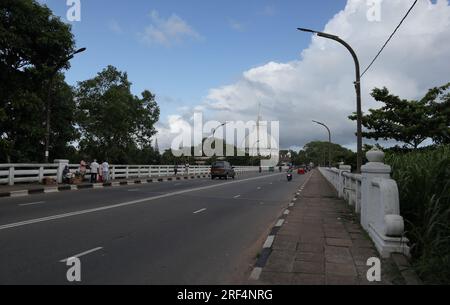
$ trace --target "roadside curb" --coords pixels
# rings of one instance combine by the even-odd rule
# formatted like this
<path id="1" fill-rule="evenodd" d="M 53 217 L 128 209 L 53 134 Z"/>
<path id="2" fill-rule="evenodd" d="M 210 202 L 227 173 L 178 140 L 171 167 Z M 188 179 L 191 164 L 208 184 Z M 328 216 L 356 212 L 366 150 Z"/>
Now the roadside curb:
<path id="1" fill-rule="evenodd" d="M 305 182 L 299 187 L 290 203 L 279 218 L 269 234 L 258 257 L 258 258 L 250 275 L 249 280 L 250 282 L 259 280 L 262 272 L 265 267 L 270 256 L 273 250 L 273 244 L 279 231 L 285 223 L 287 217 L 292 211 L 295 206 L 297 201 L 301 195 L 305 187 L 308 183 L 312 175 L 311 171 Z"/>
<path id="2" fill-rule="evenodd" d="M 392 253 L 391 257 L 407 286 L 408 285 L 423 285 L 423 283 L 412 267 L 408 259 L 404 254 L 398 253 Z"/>
<path id="3" fill-rule="evenodd" d="M 160 178 L 140 179 L 121 181 L 116 181 L 104 183 L 91 183 L 79 185 L 62 185 L 32 189 L 28 190 L 28 189 L 5 192 L 0 193 L 0 198 L 17 197 L 22 197 L 39 194 L 45 194 L 52 193 L 73 191 L 91 189 L 101 189 L 110 187 L 114 187 L 146 184 L 164 182 L 170 182 L 184 180 L 189 180 L 209 178 L 211 175 L 193 175 L 191 176 L 167 177 Z"/>

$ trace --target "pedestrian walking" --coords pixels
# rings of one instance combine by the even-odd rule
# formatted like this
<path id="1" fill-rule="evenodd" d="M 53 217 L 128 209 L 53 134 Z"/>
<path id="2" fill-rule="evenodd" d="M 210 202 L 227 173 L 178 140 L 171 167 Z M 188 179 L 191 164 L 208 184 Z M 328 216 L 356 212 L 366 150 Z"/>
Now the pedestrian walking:
<path id="1" fill-rule="evenodd" d="M 108 182 L 110 178 L 109 177 L 109 164 L 106 160 L 102 163 L 101 168 L 103 180 L 103 182 Z"/>
<path id="2" fill-rule="evenodd" d="M 174 166 L 174 172 L 175 176 L 177 176 L 178 170 L 178 166 L 176 163 Z"/>
<path id="3" fill-rule="evenodd" d="M 91 178 L 90 182 L 92 183 L 96 183 L 97 181 L 98 174 L 100 165 L 98 164 L 96 159 L 94 159 L 94 161 L 90 164 Z"/>
<path id="4" fill-rule="evenodd" d="M 85 161 L 83 160 L 80 161 L 79 169 L 79 173 L 82 178 L 83 180 L 86 173 L 87 169 L 87 165 Z"/>

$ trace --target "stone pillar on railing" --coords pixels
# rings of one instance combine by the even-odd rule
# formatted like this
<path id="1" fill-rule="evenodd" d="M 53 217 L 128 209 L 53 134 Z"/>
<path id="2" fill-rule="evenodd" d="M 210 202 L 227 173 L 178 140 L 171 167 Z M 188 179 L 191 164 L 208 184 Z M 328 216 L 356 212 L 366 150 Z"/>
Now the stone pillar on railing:
<path id="1" fill-rule="evenodd" d="M 344 193 L 346 185 L 345 186 L 344 180 L 345 182 L 345 178 L 343 175 L 344 172 L 346 172 L 350 173 L 351 171 L 351 166 L 349 165 L 344 165 L 342 161 L 341 164 L 339 166 L 338 185 L 337 184 L 338 190 L 338 194 L 339 198 L 344 198 Z"/>
<path id="2" fill-rule="evenodd" d="M 9 180 L 8 184 L 11 186 L 14 185 L 14 174 L 15 176 L 14 170 L 14 166 L 10 166 L 9 169 L 8 180 Z"/>
<path id="3" fill-rule="evenodd" d="M 361 206 L 361 223 L 363 227 L 369 234 L 380 254 L 384 257 L 388 257 L 392 253 L 401 252 L 399 253 L 409 254 L 409 249 L 407 245 L 408 240 L 403 237 L 404 231 L 404 222 L 402 216 L 400 216 L 400 207 L 398 189 L 396 182 L 390 178 L 391 166 L 384 164 L 384 153 L 376 148 L 374 148 L 366 154 L 367 158 L 370 161 L 362 167 Z"/>
<path id="4" fill-rule="evenodd" d="M 44 178 L 44 167 L 42 166 L 40 166 L 39 171 L 39 176 L 38 180 L 39 178 L 39 183 L 43 183 L 42 182 Z"/>
<path id="5" fill-rule="evenodd" d="M 371 206 L 371 199 L 373 199 L 374 193 L 373 195 L 372 179 L 377 178 L 390 179 L 391 167 L 385 164 L 384 163 L 384 152 L 383 152 L 375 148 L 366 153 L 367 158 L 369 162 L 361 167 L 362 177 L 362 187 L 361 191 L 362 195 L 361 210 L 361 223 L 364 229 L 368 230 L 369 226 L 369 221 L 373 214 L 378 212 L 374 210 L 375 206 Z"/>
<path id="6" fill-rule="evenodd" d="M 57 183 L 62 183 L 63 181 L 63 172 L 65 167 L 69 165 L 69 160 L 57 159 L 59 160 L 54 160 L 54 163 L 57 164 L 58 164 L 57 173 Z"/>

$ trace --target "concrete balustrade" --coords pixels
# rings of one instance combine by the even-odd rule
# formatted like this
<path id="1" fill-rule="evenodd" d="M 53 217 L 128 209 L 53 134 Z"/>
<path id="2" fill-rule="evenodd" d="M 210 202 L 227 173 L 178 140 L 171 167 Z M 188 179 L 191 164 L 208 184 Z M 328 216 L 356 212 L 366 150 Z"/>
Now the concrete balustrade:
<path id="1" fill-rule="evenodd" d="M 69 160 L 55 160 L 54 164 L 0 164 L 0 185 L 13 185 L 19 183 L 41 183 L 46 178 L 53 179 L 59 183 L 62 183 L 62 174 L 65 166 L 69 166 L 70 172 L 75 173 L 79 170 L 79 164 L 69 164 Z M 166 177 L 175 175 L 175 167 L 172 165 L 110 165 L 110 178 L 114 180 L 119 179 Z M 210 175 L 210 166 L 204 166 L 190 165 L 189 167 L 183 166 L 178 166 L 178 175 Z M 235 167 L 236 174 L 240 174 L 250 172 L 258 172 L 260 167 L 254 166 Z M 87 169 L 85 179 L 89 179 L 90 170 Z M 268 171 L 269 167 L 264 167 L 262 171 Z"/>
<path id="2" fill-rule="evenodd" d="M 401 253 L 409 255 L 408 239 L 404 237 L 404 222 L 403 218 L 400 214 L 400 208 L 398 188 L 397 183 L 390 178 L 391 166 L 384 164 L 384 153 L 376 148 L 367 153 L 367 159 L 370 161 L 361 168 L 362 174 L 352 174 L 350 166 L 342 165 L 338 168 L 320 168 L 320 172 L 334 187 L 337 190 L 339 197 L 344 199 L 350 206 L 354 207 L 356 213 L 360 215 L 361 226 L 366 230 L 376 247 L 382 257 L 388 257 L 393 253 Z"/>

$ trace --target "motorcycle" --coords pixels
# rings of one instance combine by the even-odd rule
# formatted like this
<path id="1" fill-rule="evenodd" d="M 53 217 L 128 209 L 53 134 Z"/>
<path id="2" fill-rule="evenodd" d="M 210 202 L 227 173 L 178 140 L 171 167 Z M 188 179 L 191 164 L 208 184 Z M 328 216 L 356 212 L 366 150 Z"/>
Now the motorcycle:
<path id="1" fill-rule="evenodd" d="M 292 173 L 288 173 L 287 176 L 287 178 L 288 182 L 292 181 L 293 177 Z"/>

